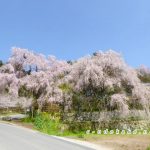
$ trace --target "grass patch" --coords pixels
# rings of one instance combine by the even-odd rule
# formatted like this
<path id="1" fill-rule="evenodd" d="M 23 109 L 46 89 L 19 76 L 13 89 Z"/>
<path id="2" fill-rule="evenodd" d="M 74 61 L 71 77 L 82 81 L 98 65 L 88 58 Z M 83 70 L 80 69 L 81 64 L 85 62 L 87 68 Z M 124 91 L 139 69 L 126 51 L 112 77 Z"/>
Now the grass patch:
<path id="1" fill-rule="evenodd" d="M 55 117 L 55 118 L 50 115 L 46 113 L 41 113 L 35 117 L 34 122 L 35 127 L 39 130 L 45 133 L 56 135 L 60 134 L 59 133 L 59 131 L 58 133 L 61 124 L 59 120 L 59 118 Z"/>
<path id="2" fill-rule="evenodd" d="M 59 116 L 53 116 L 47 113 L 43 112 L 44 113 L 35 114 L 37 115 L 33 118 L 29 117 L 22 120 L 23 123 L 32 123 L 35 129 L 36 129 L 42 132 L 52 135 L 59 135 L 64 136 L 69 134 L 69 131 L 65 130 L 67 128 L 65 124 L 61 123 Z"/>
<path id="3" fill-rule="evenodd" d="M 53 116 L 47 113 L 43 112 L 42 113 L 36 114 L 37 115 L 33 118 L 30 117 L 22 119 L 22 122 L 24 125 L 29 124 L 33 124 L 33 128 L 39 131 L 50 135 L 63 136 L 75 137 L 80 138 L 84 138 L 85 134 L 87 133 L 83 131 L 74 131 L 71 129 L 68 128 L 70 127 L 66 124 L 61 122 L 59 115 L 55 116 Z"/>
<path id="4" fill-rule="evenodd" d="M 87 140 L 94 139 L 98 139 L 108 137 L 135 137 L 138 135 L 129 134 L 128 135 L 126 130 L 125 132 L 127 133 L 123 135 L 121 133 L 117 135 L 116 135 L 114 131 L 114 134 L 105 134 L 102 132 L 101 134 L 97 134 L 97 132 L 92 132 L 92 131 L 88 134 L 86 134 L 86 130 L 78 130 L 82 128 L 77 127 L 79 128 L 76 127 L 77 126 L 76 124 L 72 124 L 72 126 L 64 123 L 61 121 L 59 115 L 51 115 L 47 113 L 43 112 L 38 114 L 32 119 L 33 118 L 26 118 L 22 121 L 25 123 L 33 124 L 33 128 L 47 134 L 51 135 L 64 136 L 80 139 Z M 74 128 L 75 125 L 76 128 Z M 89 126 L 84 126 L 87 127 Z M 110 131 L 109 129 L 108 131 Z"/>
<path id="5" fill-rule="evenodd" d="M 150 146 L 146 148 L 146 150 L 150 150 Z"/>

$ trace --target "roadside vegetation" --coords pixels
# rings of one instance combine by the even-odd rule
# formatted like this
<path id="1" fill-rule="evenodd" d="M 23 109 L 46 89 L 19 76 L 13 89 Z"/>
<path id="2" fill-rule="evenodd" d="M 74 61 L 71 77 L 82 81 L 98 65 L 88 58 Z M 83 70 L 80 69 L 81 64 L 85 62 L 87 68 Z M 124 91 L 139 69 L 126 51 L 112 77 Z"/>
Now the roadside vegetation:
<path id="1" fill-rule="evenodd" d="M 4 109 L 8 111 L 12 109 L 18 110 L 22 113 L 30 115 L 19 123 L 31 124 L 33 128 L 45 133 L 52 135 L 56 135 L 67 136 L 86 140 L 95 139 L 103 137 L 114 137 L 111 135 L 96 135 L 96 133 L 86 134 L 86 130 L 95 131 L 108 128 L 109 130 L 118 128 L 127 130 L 128 128 L 141 130 L 143 128 L 148 130 L 150 127 L 150 89 L 149 85 L 150 81 L 150 69 L 144 66 L 137 69 L 128 66 L 120 54 L 111 50 L 104 52 L 99 51 L 94 53 L 90 56 L 86 56 L 74 61 L 65 61 L 59 60 L 52 56 L 47 57 L 41 54 L 35 53 L 26 49 L 17 48 L 13 48 L 11 57 L 9 58 L 8 62 L 4 63 L 0 60 L 0 109 Z M 146 143 L 144 149 L 149 146 Z"/>
<path id="2" fill-rule="evenodd" d="M 134 134 L 127 134 L 123 135 L 119 134 L 103 134 L 103 133 L 98 135 L 96 132 L 92 132 L 89 134 L 86 133 L 86 131 L 79 131 L 79 130 L 75 132 L 65 127 L 67 125 L 61 122 L 59 117 L 53 117 L 47 113 L 42 113 L 33 118 L 27 118 L 23 120 L 18 122 L 13 122 L 26 127 L 31 128 L 50 135 L 63 136 L 69 138 L 71 138 L 86 141 L 99 145 L 103 145 L 113 149 L 116 150 L 131 150 L 129 149 L 136 150 L 149 150 L 150 135 L 149 134 L 145 135 L 141 135 L 137 134 L 133 135 Z"/>
<path id="3" fill-rule="evenodd" d="M 148 147 L 147 148 L 146 150 L 150 150 L 150 146 Z"/>

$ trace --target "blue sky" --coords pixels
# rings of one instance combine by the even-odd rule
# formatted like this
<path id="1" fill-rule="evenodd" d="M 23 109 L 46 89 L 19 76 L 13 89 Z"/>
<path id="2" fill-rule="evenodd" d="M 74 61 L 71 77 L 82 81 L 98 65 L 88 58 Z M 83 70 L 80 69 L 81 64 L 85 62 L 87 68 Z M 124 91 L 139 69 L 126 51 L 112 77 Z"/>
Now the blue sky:
<path id="1" fill-rule="evenodd" d="M 15 46 L 30 49 L 42 53 L 46 55 L 51 54 L 55 55 L 59 59 L 73 60 L 85 55 L 90 54 L 97 50 L 104 50 L 112 49 L 122 53 L 123 56 L 128 64 L 134 67 L 144 64 L 150 67 L 150 0 L 0 0 L 0 59 L 6 61 L 11 53 L 11 47 Z"/>

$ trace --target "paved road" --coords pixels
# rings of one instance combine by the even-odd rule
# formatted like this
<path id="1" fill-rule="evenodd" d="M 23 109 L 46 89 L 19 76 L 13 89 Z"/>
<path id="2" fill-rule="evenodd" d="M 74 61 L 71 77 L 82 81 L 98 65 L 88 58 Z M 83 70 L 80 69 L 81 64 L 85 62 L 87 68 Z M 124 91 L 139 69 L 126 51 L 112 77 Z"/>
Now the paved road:
<path id="1" fill-rule="evenodd" d="M 0 124 L 0 150 L 92 150 L 92 149 L 82 146 L 75 144 L 62 140 L 56 138 L 51 136 L 45 135 L 41 133 L 40 133 L 20 127 L 19 127 L 12 125 L 1 123 Z"/>
<path id="2" fill-rule="evenodd" d="M 23 119 L 27 117 L 27 115 L 21 114 L 15 114 L 15 115 L 1 116 L 0 115 L 0 120 L 10 121 L 11 120 L 19 120 Z"/>

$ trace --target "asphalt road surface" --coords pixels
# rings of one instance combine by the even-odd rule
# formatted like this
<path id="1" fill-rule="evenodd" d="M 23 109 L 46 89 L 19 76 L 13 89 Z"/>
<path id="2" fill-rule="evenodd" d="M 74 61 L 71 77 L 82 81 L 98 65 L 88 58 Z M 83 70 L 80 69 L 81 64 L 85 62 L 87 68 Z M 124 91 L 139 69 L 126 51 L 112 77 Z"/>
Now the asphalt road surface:
<path id="1" fill-rule="evenodd" d="M 16 126 L 3 123 L 0 123 L 0 150 L 94 150 L 90 148 L 89 148 L 79 145 L 63 140 L 58 139 L 54 137 L 50 136 L 37 132 L 31 130 Z"/>

